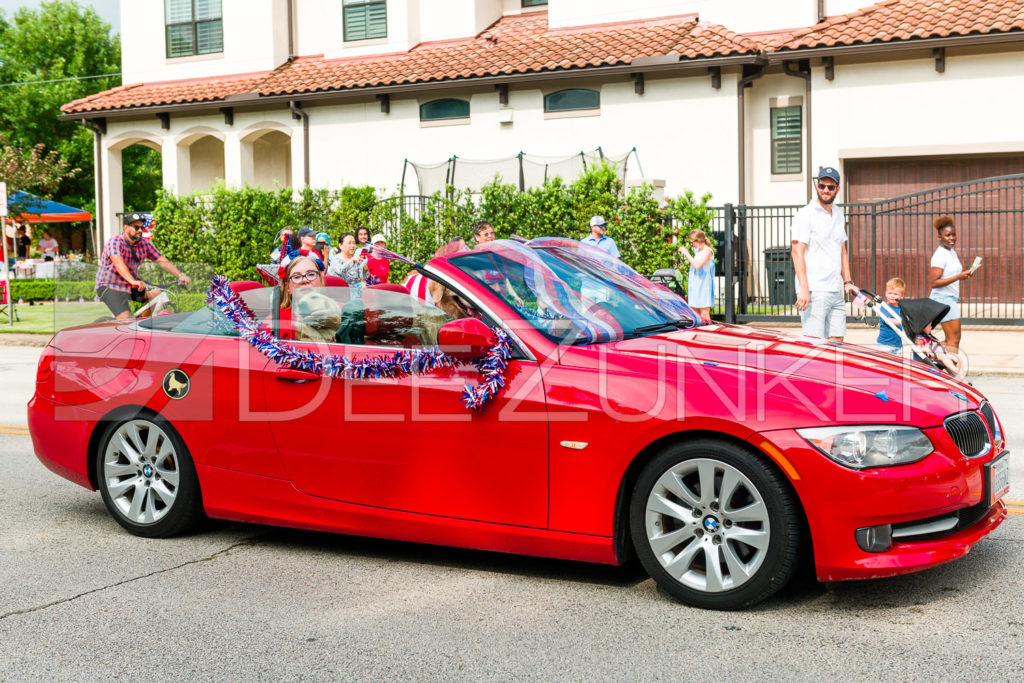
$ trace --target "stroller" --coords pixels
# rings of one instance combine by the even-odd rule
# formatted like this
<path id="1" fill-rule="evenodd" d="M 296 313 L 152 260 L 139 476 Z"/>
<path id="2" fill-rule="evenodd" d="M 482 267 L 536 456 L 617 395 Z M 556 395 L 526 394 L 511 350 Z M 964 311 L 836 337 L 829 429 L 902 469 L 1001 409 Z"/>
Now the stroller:
<path id="1" fill-rule="evenodd" d="M 931 334 L 931 330 L 938 326 L 949 310 L 949 306 L 928 298 L 904 298 L 899 301 L 901 327 L 895 322 L 896 312 L 880 296 L 862 287 L 860 291 L 865 298 L 864 305 L 866 309 L 876 308 L 884 314 L 878 316 L 878 320 L 892 329 L 901 340 L 904 347 L 909 346 L 916 357 L 922 362 L 941 372 L 949 374 L 959 379 L 963 376 L 959 366 L 959 358 L 947 353 L 936 338 Z M 950 361 L 948 365 L 940 359 L 944 357 L 957 358 L 956 362 Z"/>

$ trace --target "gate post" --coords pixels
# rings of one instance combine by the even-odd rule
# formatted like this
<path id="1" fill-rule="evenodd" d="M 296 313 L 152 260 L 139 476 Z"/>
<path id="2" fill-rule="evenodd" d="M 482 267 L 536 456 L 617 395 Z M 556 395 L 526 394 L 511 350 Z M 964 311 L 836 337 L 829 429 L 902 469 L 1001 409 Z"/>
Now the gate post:
<path id="1" fill-rule="evenodd" d="M 871 203 L 871 286 L 876 292 L 879 291 L 877 277 L 877 225 L 876 221 L 877 217 L 877 203 Z M 884 294 L 884 286 L 880 291 Z"/>
<path id="2" fill-rule="evenodd" d="M 725 323 L 735 323 L 735 302 L 733 288 L 733 266 L 734 262 L 733 243 L 733 230 L 735 223 L 735 216 L 734 207 L 730 202 L 724 205 L 724 218 L 725 222 L 724 237 L 724 253 L 721 261 L 724 267 L 725 311 Z"/>

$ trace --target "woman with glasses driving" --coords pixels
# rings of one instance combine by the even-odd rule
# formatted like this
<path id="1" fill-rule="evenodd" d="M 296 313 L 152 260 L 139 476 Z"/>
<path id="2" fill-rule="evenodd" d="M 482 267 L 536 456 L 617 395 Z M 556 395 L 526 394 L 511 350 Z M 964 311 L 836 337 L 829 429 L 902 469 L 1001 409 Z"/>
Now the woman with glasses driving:
<path id="1" fill-rule="evenodd" d="M 332 341 L 341 324 L 341 309 L 338 303 L 321 292 L 316 290 L 325 286 L 323 262 L 313 256 L 301 254 L 292 256 L 282 265 L 279 338 L 326 342 Z"/>

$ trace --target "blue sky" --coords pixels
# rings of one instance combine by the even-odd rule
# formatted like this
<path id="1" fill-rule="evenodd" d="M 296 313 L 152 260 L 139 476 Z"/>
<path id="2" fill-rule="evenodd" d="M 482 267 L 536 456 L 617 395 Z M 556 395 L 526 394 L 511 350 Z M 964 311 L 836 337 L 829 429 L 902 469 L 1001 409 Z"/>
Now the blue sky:
<path id="1" fill-rule="evenodd" d="M 112 25 L 113 33 L 119 33 L 119 10 L 120 0 L 77 0 L 80 5 L 93 7 L 104 20 Z M 0 0 L 0 8 L 6 17 L 10 18 L 19 7 L 37 8 L 43 0 Z"/>

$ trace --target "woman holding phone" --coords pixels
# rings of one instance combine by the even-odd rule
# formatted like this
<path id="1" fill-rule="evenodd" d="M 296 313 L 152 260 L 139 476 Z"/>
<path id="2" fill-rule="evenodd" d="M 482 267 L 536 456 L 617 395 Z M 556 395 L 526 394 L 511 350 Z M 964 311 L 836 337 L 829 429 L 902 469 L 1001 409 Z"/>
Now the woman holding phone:
<path id="1" fill-rule="evenodd" d="M 960 282 L 973 276 L 973 269 L 965 272 L 955 250 L 957 239 L 957 231 L 952 217 L 944 214 L 933 221 L 939 243 L 931 258 L 928 273 L 928 283 L 931 288 L 930 298 L 941 303 L 949 305 L 949 312 L 940 323 L 945 336 L 944 347 L 950 353 L 957 354 L 961 337 L 961 318 L 959 306 Z"/>

